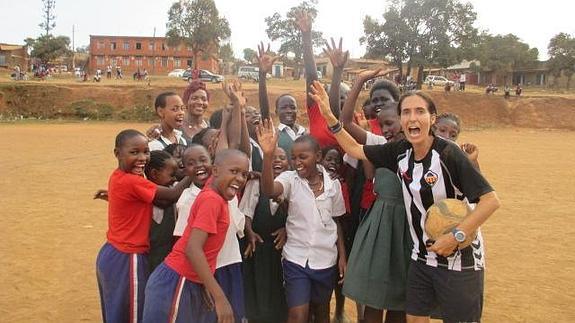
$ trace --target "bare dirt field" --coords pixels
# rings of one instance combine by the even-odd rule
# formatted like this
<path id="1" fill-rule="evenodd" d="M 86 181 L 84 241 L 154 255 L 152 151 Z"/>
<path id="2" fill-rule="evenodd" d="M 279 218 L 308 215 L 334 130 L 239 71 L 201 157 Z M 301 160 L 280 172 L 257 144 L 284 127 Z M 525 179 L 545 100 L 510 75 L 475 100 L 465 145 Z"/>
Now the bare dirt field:
<path id="1" fill-rule="evenodd" d="M 0 124 L 0 208 L 2 223 L 0 227 L 0 322 L 101 322 L 95 271 L 95 256 L 105 239 L 106 223 L 106 202 L 92 200 L 92 192 L 106 186 L 108 176 L 117 164 L 112 153 L 114 135 L 120 130 L 126 128 L 146 129 L 146 124 L 93 123 L 40 123 Z M 487 261 L 484 322 L 575 322 L 575 312 L 571 307 L 575 302 L 575 253 L 571 250 L 575 240 L 573 210 L 575 206 L 574 169 L 575 149 L 575 132 L 563 130 L 544 130 L 504 127 L 464 132 L 462 139 L 479 144 L 481 168 L 501 197 L 503 207 L 482 227 L 487 243 Z M 349 319 L 353 318 L 354 310 L 348 300 Z"/>

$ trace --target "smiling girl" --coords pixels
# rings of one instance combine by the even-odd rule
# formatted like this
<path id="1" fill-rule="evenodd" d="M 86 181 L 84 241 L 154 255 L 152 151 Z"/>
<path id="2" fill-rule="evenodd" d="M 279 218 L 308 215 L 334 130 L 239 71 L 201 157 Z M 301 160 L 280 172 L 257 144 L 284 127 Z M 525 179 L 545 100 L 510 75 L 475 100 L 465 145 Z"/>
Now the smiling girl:
<path id="1" fill-rule="evenodd" d="M 500 205 L 498 197 L 489 184 L 473 166 L 463 151 L 453 143 L 434 136 L 431 131 L 437 112 L 434 102 L 422 92 L 414 92 L 403 95 L 398 104 L 398 113 L 406 140 L 379 145 L 365 146 L 357 143 L 344 129 L 330 111 L 327 95 L 319 82 L 315 82 L 310 95 L 319 105 L 322 114 L 335 137 L 348 154 L 355 158 L 372 162 L 375 167 L 384 167 L 396 172 L 401 181 L 404 201 L 413 246 L 407 281 L 406 311 L 408 322 L 428 322 L 430 314 L 436 305 L 440 305 L 443 319 L 447 321 L 480 321 L 482 311 L 484 255 L 482 238 L 480 232 L 470 246 L 459 250 L 459 243 L 478 229 Z M 441 236 L 430 246 L 425 245 L 428 237 L 424 229 L 427 209 L 435 203 L 448 198 L 464 198 L 477 205 L 463 221 L 452 231 Z"/>

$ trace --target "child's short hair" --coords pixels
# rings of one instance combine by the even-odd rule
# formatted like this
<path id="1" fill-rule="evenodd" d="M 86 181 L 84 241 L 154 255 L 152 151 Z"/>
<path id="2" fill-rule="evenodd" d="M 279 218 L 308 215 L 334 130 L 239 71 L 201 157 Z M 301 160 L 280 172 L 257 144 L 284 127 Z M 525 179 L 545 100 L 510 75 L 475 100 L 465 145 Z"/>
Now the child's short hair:
<path id="1" fill-rule="evenodd" d="M 395 101 L 398 101 L 400 97 L 400 92 L 397 86 L 391 81 L 386 79 L 382 79 L 378 81 L 371 87 L 369 95 L 370 99 L 375 91 L 382 89 L 384 89 L 388 91 L 392 96 Z"/>
<path id="2" fill-rule="evenodd" d="M 188 101 L 191 94 L 199 90 L 204 90 L 206 93 L 209 102 L 210 96 L 206 86 L 204 82 L 197 80 L 193 80 L 184 91 L 182 99 L 185 105 Z"/>
<path id="3" fill-rule="evenodd" d="M 191 143 L 201 145 L 203 146 L 203 142 L 204 138 L 208 132 L 209 131 L 213 129 L 213 130 L 217 130 L 216 129 L 209 127 L 205 128 L 204 128 L 197 133 L 192 137 Z"/>
<path id="4" fill-rule="evenodd" d="M 450 112 L 445 112 L 447 113 L 442 113 L 437 116 L 436 119 L 436 123 L 444 119 L 451 120 L 456 124 L 460 131 L 461 129 L 461 121 L 459 117 L 455 114 Z"/>
<path id="5" fill-rule="evenodd" d="M 309 144 L 312 148 L 314 152 L 320 152 L 321 150 L 320 146 L 318 142 L 315 138 L 308 134 L 306 134 L 297 138 L 294 142 L 294 144 L 297 143 L 305 143 Z"/>
<path id="6" fill-rule="evenodd" d="M 174 156 L 175 151 L 178 149 L 185 149 L 186 147 L 187 146 L 177 143 L 171 143 L 162 150 L 173 156 Z"/>
<path id="7" fill-rule="evenodd" d="M 165 166 L 166 160 L 173 158 L 170 154 L 165 151 L 161 150 L 150 151 L 150 160 L 145 166 L 144 172 L 147 178 L 150 178 L 151 172 L 153 170 L 160 170 Z"/>
<path id="8" fill-rule="evenodd" d="M 168 91 L 170 92 L 164 92 L 158 95 L 155 100 L 154 106 L 156 110 L 159 108 L 163 108 L 166 106 L 167 98 L 168 97 L 172 96 L 176 96 L 178 95 L 174 92 Z"/>
<path id="9" fill-rule="evenodd" d="M 215 157 L 214 160 L 214 165 L 220 165 L 223 163 L 225 163 L 228 158 L 232 156 L 242 156 L 246 158 L 248 158 L 248 156 L 243 152 L 239 150 L 235 149 L 224 149 L 217 152 Z"/>
<path id="10" fill-rule="evenodd" d="M 123 130 L 119 133 L 118 134 L 115 139 L 115 148 L 120 148 L 125 142 L 127 140 L 133 137 L 139 136 L 140 135 L 144 137 L 146 137 L 145 135 L 138 131 L 133 129 L 125 129 L 127 130 Z"/>
<path id="11" fill-rule="evenodd" d="M 325 158 L 326 155 L 329 151 L 334 150 L 338 152 L 340 162 L 343 162 L 343 155 L 338 147 L 338 146 L 333 145 L 329 145 L 329 146 L 324 147 L 321 149 L 322 153 L 322 158 Z"/>
<path id="12" fill-rule="evenodd" d="M 279 103 L 279 102 L 281 98 L 286 97 L 288 96 L 293 98 L 296 102 L 297 104 L 297 102 L 294 96 L 288 93 L 283 93 L 285 94 L 282 94 L 276 98 L 275 104 L 275 108 L 277 111 Z"/>

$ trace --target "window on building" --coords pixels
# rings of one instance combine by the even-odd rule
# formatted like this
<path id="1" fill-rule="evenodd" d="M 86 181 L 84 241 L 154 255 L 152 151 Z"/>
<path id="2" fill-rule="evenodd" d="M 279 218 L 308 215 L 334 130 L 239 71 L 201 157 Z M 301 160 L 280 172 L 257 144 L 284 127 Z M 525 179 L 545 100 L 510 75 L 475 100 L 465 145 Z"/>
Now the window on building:
<path id="1" fill-rule="evenodd" d="M 141 50 L 142 48 L 142 44 L 139 42 L 136 43 L 136 48 L 137 50 Z"/>
<path id="2" fill-rule="evenodd" d="M 192 67 L 193 65 L 193 60 L 192 59 L 188 59 L 187 62 L 187 67 Z"/>
<path id="3" fill-rule="evenodd" d="M 105 61 L 104 63 L 104 56 L 96 56 L 97 65 L 104 65 Z"/>
<path id="4" fill-rule="evenodd" d="M 123 49 L 125 50 L 129 50 L 130 48 L 130 43 L 127 41 L 123 43 Z"/>
<path id="5" fill-rule="evenodd" d="M 111 64 L 112 66 L 116 66 L 117 64 L 117 59 L 115 58 L 111 58 Z"/>
<path id="6" fill-rule="evenodd" d="M 174 67 L 177 68 L 181 67 L 181 61 L 179 57 L 175 57 L 174 60 Z"/>
<path id="7" fill-rule="evenodd" d="M 155 43 L 153 42 L 149 42 L 148 45 L 148 49 L 149 51 L 153 51 L 155 50 L 154 46 L 155 48 Z"/>
<path id="8" fill-rule="evenodd" d="M 125 56 L 124 56 L 122 60 L 123 60 L 123 63 L 121 63 L 125 66 L 129 66 L 129 57 Z"/>
<path id="9" fill-rule="evenodd" d="M 162 57 L 161 64 L 162 67 L 167 67 L 168 65 L 168 58 L 166 57 Z"/>
<path id="10" fill-rule="evenodd" d="M 148 57 L 147 60 L 147 65 L 151 67 L 154 66 L 154 58 L 152 57 Z"/>
<path id="11" fill-rule="evenodd" d="M 191 52 L 192 50 L 192 46 L 187 46 L 187 50 Z"/>
<path id="12" fill-rule="evenodd" d="M 143 60 L 141 56 L 137 56 L 136 59 L 136 66 L 142 66 L 143 64 Z"/>
<path id="13" fill-rule="evenodd" d="M 97 49 L 102 50 L 100 49 L 104 49 L 104 41 L 99 41 L 97 44 Z"/>
<path id="14" fill-rule="evenodd" d="M 162 43 L 161 47 L 162 51 L 165 51 L 167 48 L 166 44 L 164 43 Z"/>
<path id="15" fill-rule="evenodd" d="M 117 47 L 116 42 L 111 42 L 110 45 L 110 49 L 112 50 L 116 50 Z"/>

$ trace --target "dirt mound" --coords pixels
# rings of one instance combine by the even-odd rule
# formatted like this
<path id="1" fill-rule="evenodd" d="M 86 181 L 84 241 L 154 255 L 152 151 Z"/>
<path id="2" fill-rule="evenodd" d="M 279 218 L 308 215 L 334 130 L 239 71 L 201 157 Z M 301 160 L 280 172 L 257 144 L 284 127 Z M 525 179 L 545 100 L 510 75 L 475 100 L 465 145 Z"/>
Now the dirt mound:
<path id="1" fill-rule="evenodd" d="M 96 119 L 115 119 L 149 121 L 155 119 L 153 108 L 154 97 L 167 90 L 182 94 L 186 83 L 179 85 L 149 87 L 142 83 L 135 85 L 70 84 L 66 85 L 44 84 L 22 84 L 6 83 L 0 85 L 0 119 L 8 119 L 33 117 L 46 119 L 65 118 Z M 433 91 L 429 92 L 436 103 L 439 112 L 454 112 L 463 120 L 463 129 L 509 126 L 516 126 L 532 128 L 551 128 L 575 130 L 575 99 L 559 97 L 513 97 L 507 100 L 499 95 L 490 96 L 478 93 L 471 93 Z M 307 125 L 305 109 L 305 94 L 302 83 L 295 88 L 294 83 L 287 87 L 281 84 L 268 84 L 272 117 L 274 117 L 274 102 L 279 95 L 286 93 L 293 93 L 299 105 L 301 124 Z M 207 84 L 210 91 L 210 112 L 227 105 L 227 99 L 217 84 Z M 249 83 L 244 85 L 244 93 L 250 105 L 259 106 L 257 84 Z M 368 94 L 363 92 L 357 102 L 362 102 Z"/>
<path id="2" fill-rule="evenodd" d="M 523 127 L 538 128 L 549 128 L 575 130 L 575 100 L 563 98 L 550 98 L 523 98 L 510 103 L 511 118 L 514 125 Z"/>

